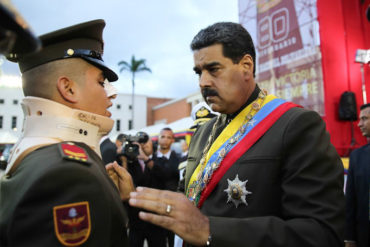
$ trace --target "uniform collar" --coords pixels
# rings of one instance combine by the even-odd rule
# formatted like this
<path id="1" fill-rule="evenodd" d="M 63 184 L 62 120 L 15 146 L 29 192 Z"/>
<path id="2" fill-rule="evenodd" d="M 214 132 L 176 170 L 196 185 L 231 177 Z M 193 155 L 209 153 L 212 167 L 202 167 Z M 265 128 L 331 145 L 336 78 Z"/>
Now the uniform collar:
<path id="1" fill-rule="evenodd" d="M 164 158 L 170 159 L 171 151 L 169 151 L 165 154 L 161 153 L 160 150 L 157 150 L 157 158 L 166 157 Z"/>

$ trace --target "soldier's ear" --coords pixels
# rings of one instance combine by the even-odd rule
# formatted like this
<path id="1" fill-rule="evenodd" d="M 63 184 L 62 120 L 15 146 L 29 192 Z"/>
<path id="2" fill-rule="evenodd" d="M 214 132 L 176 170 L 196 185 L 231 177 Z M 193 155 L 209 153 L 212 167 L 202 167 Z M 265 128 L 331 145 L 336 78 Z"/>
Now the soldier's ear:
<path id="1" fill-rule="evenodd" d="M 77 103 L 78 101 L 78 96 L 77 92 L 78 88 L 77 87 L 76 82 L 65 76 L 62 76 L 58 78 L 57 85 L 58 92 L 59 92 L 61 97 L 66 101 L 70 102 L 71 103 Z"/>

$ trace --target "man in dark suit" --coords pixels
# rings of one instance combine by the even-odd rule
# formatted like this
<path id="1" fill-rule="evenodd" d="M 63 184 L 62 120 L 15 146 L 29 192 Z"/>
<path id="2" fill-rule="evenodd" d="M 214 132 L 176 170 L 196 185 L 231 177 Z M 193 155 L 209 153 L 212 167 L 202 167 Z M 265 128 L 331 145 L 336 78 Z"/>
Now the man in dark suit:
<path id="1" fill-rule="evenodd" d="M 160 132 L 158 139 L 158 149 L 156 153 L 154 153 L 153 158 L 154 164 L 151 170 L 151 175 L 153 179 L 157 181 L 157 185 L 153 188 L 165 189 L 167 190 L 176 191 L 179 179 L 179 173 L 178 169 L 179 161 L 178 157 L 175 151 L 171 150 L 172 143 L 174 142 L 174 135 L 173 131 L 169 128 L 163 128 Z"/>
<path id="2" fill-rule="evenodd" d="M 110 96 L 113 90 L 109 83 L 118 79 L 117 75 L 105 65 L 102 59 L 103 47 L 102 33 L 105 25 L 104 20 L 94 20 L 62 29 L 40 36 L 43 46 L 40 51 L 26 55 L 9 57 L 12 61 L 17 61 L 22 73 L 23 91 L 26 96 L 22 103 L 25 116 L 24 128 L 20 140 L 16 143 L 4 176 L 0 180 L 0 246 L 127 246 L 126 222 L 127 216 L 117 189 L 108 174 L 100 157 L 99 140 L 111 130 L 114 122 L 108 109 L 112 104 Z M 125 185 L 121 183 L 116 184 L 122 189 Z M 134 189 L 131 182 L 128 191 Z"/>
<path id="3" fill-rule="evenodd" d="M 153 188 L 168 190 L 172 191 L 176 191 L 178 186 L 179 180 L 179 172 L 178 168 L 179 164 L 179 160 L 177 155 L 175 151 L 171 150 L 172 143 L 175 141 L 174 134 L 171 128 L 166 127 L 161 130 L 158 139 L 158 148 L 157 152 L 153 156 L 153 160 L 154 164 L 150 171 L 152 183 L 150 187 Z M 166 238 L 168 242 L 169 247 L 174 247 L 174 234 L 170 231 L 165 230 L 166 232 Z"/>
<path id="4" fill-rule="evenodd" d="M 368 247 L 370 243 L 369 211 L 370 207 L 369 199 L 370 161 L 370 142 L 362 147 L 351 152 L 349 168 L 347 176 L 346 191 L 346 220 L 345 245 L 347 247 Z M 358 125 L 364 137 L 370 138 L 370 104 L 365 104 L 360 107 L 360 113 Z"/>
<path id="5" fill-rule="evenodd" d="M 324 122 L 318 114 L 266 93 L 257 86 L 254 80 L 255 66 L 255 50 L 250 34 L 238 23 L 217 23 L 202 30 L 196 35 L 191 44 L 194 60 L 194 71 L 199 77 L 199 83 L 203 97 L 213 111 L 221 113 L 218 117 L 210 120 L 198 128 L 191 140 L 185 179 L 186 197 L 178 193 L 142 188 L 131 194 L 129 202 L 132 206 L 142 207 L 155 213 L 140 212 L 140 218 L 172 230 L 190 245 L 215 246 L 240 246 L 257 247 L 264 246 L 304 247 L 313 246 L 338 247 L 343 245 L 344 217 L 343 166 L 326 130 Z"/>

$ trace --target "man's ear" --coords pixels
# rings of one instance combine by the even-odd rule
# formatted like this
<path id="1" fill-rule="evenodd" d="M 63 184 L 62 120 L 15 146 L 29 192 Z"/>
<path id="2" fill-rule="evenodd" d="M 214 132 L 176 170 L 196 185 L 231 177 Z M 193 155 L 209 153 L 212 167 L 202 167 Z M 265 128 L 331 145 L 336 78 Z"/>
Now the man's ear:
<path id="1" fill-rule="evenodd" d="M 57 85 L 58 92 L 59 92 L 61 97 L 66 101 L 72 103 L 76 103 L 78 100 L 78 93 L 77 89 L 78 90 L 76 82 L 67 77 L 63 76 L 58 78 Z"/>
<path id="2" fill-rule="evenodd" d="M 254 67 L 253 58 L 252 59 L 251 55 L 247 54 L 245 55 L 244 55 L 242 59 L 241 59 L 239 63 L 243 68 L 244 71 L 245 69 L 245 74 L 248 74 L 253 76 L 253 71 Z"/>

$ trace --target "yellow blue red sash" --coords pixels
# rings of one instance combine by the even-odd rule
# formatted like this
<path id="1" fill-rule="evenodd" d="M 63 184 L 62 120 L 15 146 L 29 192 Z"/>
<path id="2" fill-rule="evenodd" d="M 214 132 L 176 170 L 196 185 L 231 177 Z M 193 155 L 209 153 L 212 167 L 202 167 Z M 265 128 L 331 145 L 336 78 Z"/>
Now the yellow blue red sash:
<path id="1" fill-rule="evenodd" d="M 245 133 L 236 133 L 231 135 L 226 133 L 227 139 L 225 139 L 225 134 L 223 137 L 224 132 L 230 132 L 226 127 L 216 140 L 210 149 L 207 158 L 206 164 L 203 171 L 200 171 L 198 166 L 191 178 L 189 183 L 188 192 L 192 183 L 196 182 L 197 173 L 202 172 L 202 176 L 203 177 L 207 175 L 213 164 L 217 163 L 217 159 L 223 156 L 223 159 L 211 176 L 208 182 L 201 193 L 199 200 L 196 205 L 200 208 L 204 202 L 211 193 L 217 184 L 229 168 L 263 135 L 286 111 L 293 107 L 300 107 L 300 106 L 268 94 L 265 102 L 261 108 L 246 125 Z M 233 139 L 235 135 L 241 135 L 242 135 L 235 144 Z M 229 124 L 232 125 L 234 120 L 237 120 L 238 116 Z M 239 115 L 245 114 L 244 109 Z M 227 153 L 222 154 L 226 147 Z M 219 144 L 222 139 L 222 145 Z"/>

